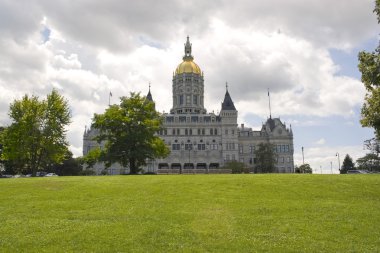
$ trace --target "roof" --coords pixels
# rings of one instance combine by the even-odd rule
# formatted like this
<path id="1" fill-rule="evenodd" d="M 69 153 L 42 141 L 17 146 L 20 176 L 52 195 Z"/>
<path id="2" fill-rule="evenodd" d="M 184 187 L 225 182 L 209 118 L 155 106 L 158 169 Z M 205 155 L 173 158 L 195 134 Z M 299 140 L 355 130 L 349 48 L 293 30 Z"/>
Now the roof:
<path id="1" fill-rule="evenodd" d="M 229 93 L 227 89 L 224 100 L 222 104 L 222 110 L 236 110 L 236 109 Z"/>

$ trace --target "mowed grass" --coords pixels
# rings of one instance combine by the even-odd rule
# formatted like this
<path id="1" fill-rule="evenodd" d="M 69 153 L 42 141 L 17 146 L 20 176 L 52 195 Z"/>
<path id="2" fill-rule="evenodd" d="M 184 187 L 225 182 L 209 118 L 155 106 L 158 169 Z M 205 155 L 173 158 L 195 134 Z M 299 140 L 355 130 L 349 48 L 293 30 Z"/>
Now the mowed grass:
<path id="1" fill-rule="evenodd" d="M 251 175 L 192 175 L 67 177 L 0 179 L 0 252 L 380 252 L 380 175 Z"/>

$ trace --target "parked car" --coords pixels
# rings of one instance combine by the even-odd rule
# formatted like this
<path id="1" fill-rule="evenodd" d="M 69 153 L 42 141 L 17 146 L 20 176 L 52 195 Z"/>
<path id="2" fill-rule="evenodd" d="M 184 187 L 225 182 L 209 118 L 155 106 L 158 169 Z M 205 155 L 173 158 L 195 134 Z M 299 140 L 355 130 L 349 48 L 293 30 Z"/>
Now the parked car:
<path id="1" fill-rule="evenodd" d="M 14 175 L 9 175 L 6 174 L 1 176 L 3 178 L 12 178 L 13 176 Z"/>
<path id="2" fill-rule="evenodd" d="M 59 176 L 57 174 L 53 173 L 48 173 L 44 176 L 47 177 Z"/>
<path id="3" fill-rule="evenodd" d="M 349 170 L 348 169 L 347 174 L 368 174 L 368 172 L 363 170 Z"/>
<path id="4" fill-rule="evenodd" d="M 47 172 L 42 171 L 40 172 L 36 172 L 36 176 L 39 177 L 43 177 L 47 175 Z"/>

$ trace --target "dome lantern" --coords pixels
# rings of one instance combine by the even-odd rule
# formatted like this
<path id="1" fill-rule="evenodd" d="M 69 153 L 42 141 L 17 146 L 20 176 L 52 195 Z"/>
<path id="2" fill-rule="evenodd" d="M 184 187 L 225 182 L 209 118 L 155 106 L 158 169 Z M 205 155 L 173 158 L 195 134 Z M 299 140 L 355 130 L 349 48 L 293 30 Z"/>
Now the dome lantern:
<path id="1" fill-rule="evenodd" d="M 194 58 L 191 53 L 192 53 L 192 44 L 190 43 L 189 36 L 187 36 L 187 40 L 185 44 L 184 45 L 184 50 L 185 54 L 183 57 L 183 62 L 178 65 L 175 72 L 175 75 L 187 73 L 192 73 L 200 75 L 204 75 L 203 74 L 200 68 L 193 60 Z"/>

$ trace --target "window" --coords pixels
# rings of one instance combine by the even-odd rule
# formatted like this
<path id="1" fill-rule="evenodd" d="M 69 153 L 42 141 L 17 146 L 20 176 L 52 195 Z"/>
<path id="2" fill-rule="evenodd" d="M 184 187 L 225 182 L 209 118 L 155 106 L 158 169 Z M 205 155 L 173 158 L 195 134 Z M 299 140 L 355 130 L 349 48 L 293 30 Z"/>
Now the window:
<path id="1" fill-rule="evenodd" d="M 225 133 L 225 135 L 228 135 L 228 130 L 226 128 Z"/>
<path id="2" fill-rule="evenodd" d="M 202 135 L 205 135 L 205 129 L 202 129 Z"/>
<path id="3" fill-rule="evenodd" d="M 192 144 L 185 144 L 185 150 L 192 150 Z"/>
<path id="4" fill-rule="evenodd" d="M 234 130 L 231 130 L 231 134 L 234 135 Z"/>
<path id="5" fill-rule="evenodd" d="M 197 105 L 198 101 L 197 102 L 198 98 L 197 100 L 198 97 L 195 95 L 193 95 L 193 104 L 196 105 Z"/>
<path id="6" fill-rule="evenodd" d="M 239 153 L 242 154 L 243 152 L 243 145 L 240 145 L 239 148 Z"/>
<path id="7" fill-rule="evenodd" d="M 186 95 L 186 104 L 189 105 L 191 104 L 191 96 L 190 95 Z"/>
<path id="8" fill-rule="evenodd" d="M 205 144 L 198 144 L 198 150 L 205 150 Z"/>
<path id="9" fill-rule="evenodd" d="M 192 129 L 190 127 L 189 131 L 189 135 L 192 135 Z"/>
<path id="10" fill-rule="evenodd" d="M 172 150 L 180 150 L 180 144 L 172 144 Z"/>
<path id="11" fill-rule="evenodd" d="M 214 132 L 214 134 L 217 135 L 217 129 L 215 127 Z"/>
<path id="12" fill-rule="evenodd" d="M 286 160 L 287 163 L 291 162 L 290 161 L 290 157 L 287 157 Z"/>
<path id="13" fill-rule="evenodd" d="M 254 146 L 252 145 L 250 145 L 250 153 L 253 154 L 254 152 Z"/>
<path id="14" fill-rule="evenodd" d="M 289 152 L 289 145 L 286 145 L 285 148 L 285 152 Z"/>
<path id="15" fill-rule="evenodd" d="M 218 150 L 218 144 L 210 144 L 210 149 L 213 150 Z"/>
<path id="16" fill-rule="evenodd" d="M 183 95 L 180 95 L 179 97 L 180 105 L 183 105 L 183 101 L 184 103 L 183 99 Z"/>
<path id="17" fill-rule="evenodd" d="M 180 129 L 177 129 L 177 135 L 180 135 Z"/>
<path id="18" fill-rule="evenodd" d="M 198 135 L 201 135 L 201 129 L 198 129 Z"/>
<path id="19" fill-rule="evenodd" d="M 188 129 L 185 129 L 185 135 L 188 135 Z"/>
<path id="20" fill-rule="evenodd" d="M 210 129 L 210 135 L 213 135 L 213 129 Z"/>

